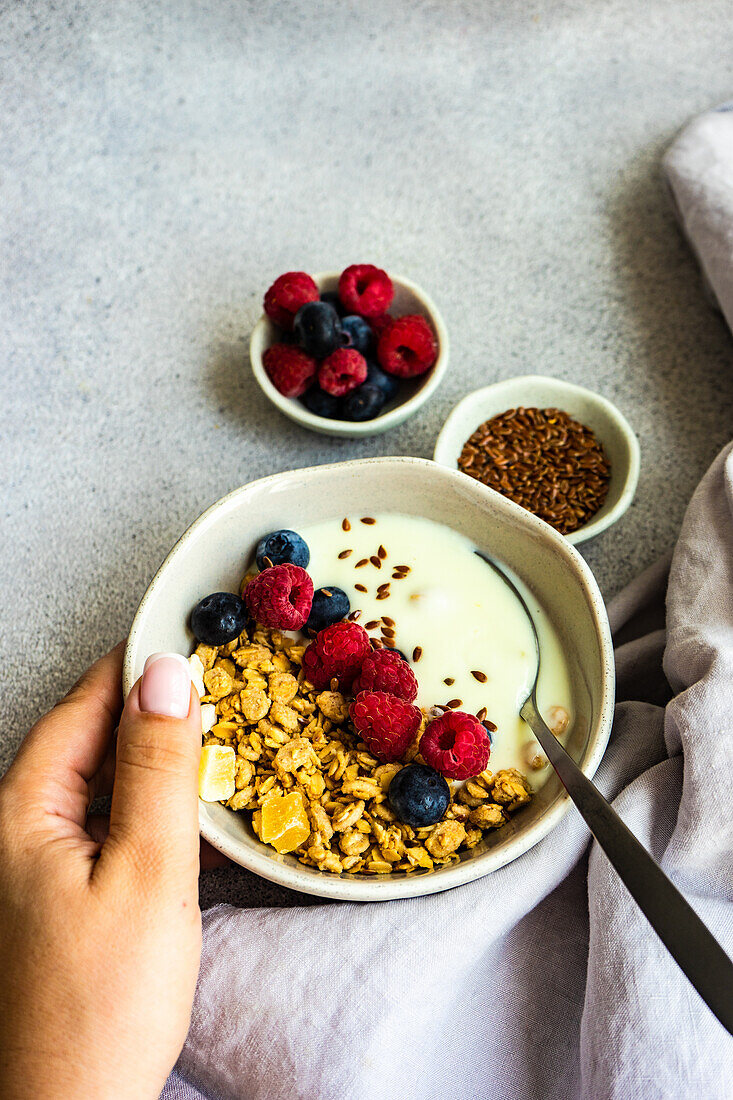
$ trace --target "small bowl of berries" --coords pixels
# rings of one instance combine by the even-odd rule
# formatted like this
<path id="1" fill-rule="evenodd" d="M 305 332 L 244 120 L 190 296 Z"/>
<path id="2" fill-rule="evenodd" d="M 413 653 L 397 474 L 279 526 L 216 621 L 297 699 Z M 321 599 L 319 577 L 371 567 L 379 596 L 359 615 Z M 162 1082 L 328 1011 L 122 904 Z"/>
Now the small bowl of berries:
<path id="1" fill-rule="evenodd" d="M 264 295 L 264 314 L 254 328 L 250 342 L 250 357 L 253 374 L 264 393 L 286 416 L 312 431 L 332 436 L 358 438 L 379 434 L 403 422 L 424 404 L 439 385 L 448 363 L 449 345 L 447 329 L 433 300 L 418 286 L 404 277 L 391 276 L 372 264 L 354 264 L 341 271 L 312 275 L 295 271 L 278 276 Z"/>

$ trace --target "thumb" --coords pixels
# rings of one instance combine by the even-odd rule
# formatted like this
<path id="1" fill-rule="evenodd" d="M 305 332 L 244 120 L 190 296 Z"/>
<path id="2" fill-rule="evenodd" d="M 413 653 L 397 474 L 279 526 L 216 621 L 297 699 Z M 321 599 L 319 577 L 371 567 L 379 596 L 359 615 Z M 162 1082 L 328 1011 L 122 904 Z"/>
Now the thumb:
<path id="1" fill-rule="evenodd" d="M 195 890 L 198 873 L 199 832 L 198 819 L 198 770 L 202 738 L 199 698 L 192 684 L 188 662 L 180 654 L 153 654 L 147 659 L 143 674 L 128 696 L 119 725 L 115 777 L 111 806 L 109 836 L 100 855 L 100 865 L 123 858 L 144 879 L 174 877 L 180 889 L 185 883 Z"/>

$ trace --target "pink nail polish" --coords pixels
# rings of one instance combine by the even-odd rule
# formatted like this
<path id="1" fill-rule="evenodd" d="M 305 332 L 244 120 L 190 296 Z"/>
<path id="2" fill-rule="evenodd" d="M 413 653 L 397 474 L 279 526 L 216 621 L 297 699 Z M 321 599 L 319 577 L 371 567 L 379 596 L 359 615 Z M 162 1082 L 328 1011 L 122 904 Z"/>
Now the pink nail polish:
<path id="1" fill-rule="evenodd" d="M 185 657 L 175 653 L 153 653 L 146 660 L 140 687 L 140 709 L 145 712 L 177 718 L 186 718 L 189 714 L 191 682 L 190 667 Z"/>

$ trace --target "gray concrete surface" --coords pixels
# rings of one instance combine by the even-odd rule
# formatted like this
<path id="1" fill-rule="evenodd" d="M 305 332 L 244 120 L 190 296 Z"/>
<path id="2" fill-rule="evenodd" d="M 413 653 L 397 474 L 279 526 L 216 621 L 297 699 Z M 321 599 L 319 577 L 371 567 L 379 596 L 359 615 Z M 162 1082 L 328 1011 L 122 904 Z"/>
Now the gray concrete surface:
<path id="1" fill-rule="evenodd" d="M 729 0 L 570 0 L 548 3 L 388 0 L 278 3 L 217 0 L 0 4 L 1 295 L 0 299 L 2 524 L 0 646 L 2 677 L 0 771 L 6 767 L 28 725 L 64 691 L 91 659 L 124 635 L 151 574 L 179 533 L 208 503 L 243 481 L 289 467 L 375 454 L 431 455 L 436 432 L 453 404 L 469 390 L 492 380 L 537 370 L 592 386 L 618 403 L 639 433 L 644 461 L 638 496 L 626 519 L 583 550 L 608 596 L 672 545 L 693 486 L 733 428 L 733 342 L 704 299 L 695 265 L 672 219 L 658 174 L 659 155 L 687 117 L 733 94 L 733 58 L 725 45 Z M 313 436 L 284 420 L 263 398 L 248 372 L 246 341 L 268 282 L 282 270 L 337 267 L 369 260 L 418 280 L 435 296 L 450 327 L 454 356 L 445 384 L 420 416 L 385 436 L 355 444 Z M 203 900 L 295 901 L 235 870 L 207 876 Z"/>

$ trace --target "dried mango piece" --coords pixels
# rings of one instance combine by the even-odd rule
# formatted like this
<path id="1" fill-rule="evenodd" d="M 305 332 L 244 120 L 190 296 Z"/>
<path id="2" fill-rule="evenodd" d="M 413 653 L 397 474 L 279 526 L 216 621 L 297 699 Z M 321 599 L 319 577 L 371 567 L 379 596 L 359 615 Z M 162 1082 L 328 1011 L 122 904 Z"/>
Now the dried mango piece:
<path id="1" fill-rule="evenodd" d="M 302 795 L 298 791 L 285 795 L 273 795 L 262 802 L 260 839 L 271 845 L 280 853 L 293 851 L 308 839 L 311 830 Z"/>
<path id="2" fill-rule="evenodd" d="M 199 796 L 203 801 L 212 802 L 229 799 L 235 792 L 235 775 L 236 755 L 232 747 L 215 744 L 202 746 L 199 770 Z"/>

